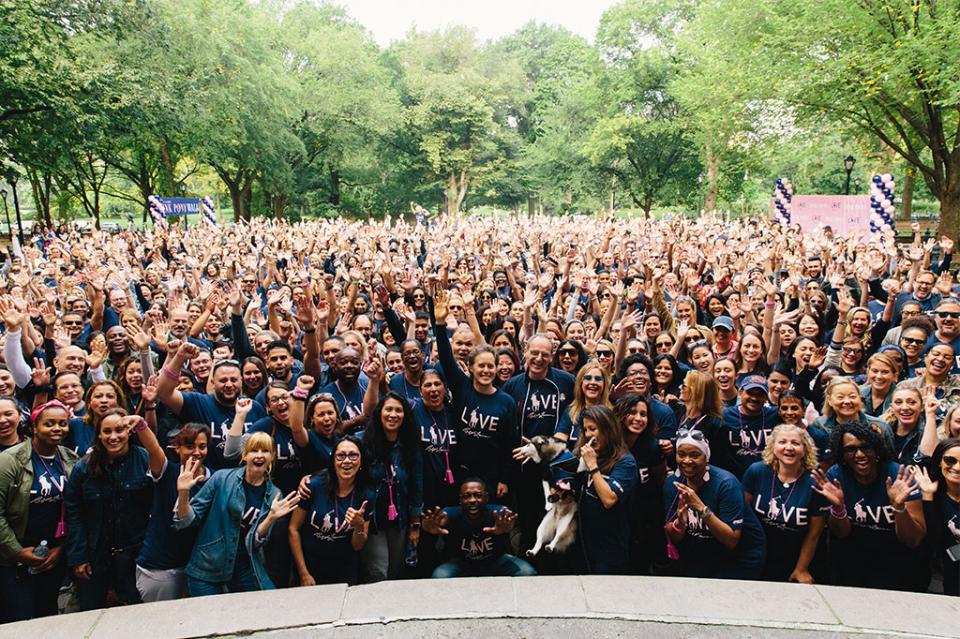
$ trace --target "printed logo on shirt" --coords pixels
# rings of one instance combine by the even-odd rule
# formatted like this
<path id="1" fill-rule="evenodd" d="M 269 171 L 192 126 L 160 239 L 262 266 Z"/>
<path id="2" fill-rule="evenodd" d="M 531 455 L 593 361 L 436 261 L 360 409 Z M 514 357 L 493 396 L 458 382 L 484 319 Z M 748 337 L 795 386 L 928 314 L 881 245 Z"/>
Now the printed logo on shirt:
<path id="1" fill-rule="evenodd" d="M 314 529 L 313 537 L 321 541 L 334 541 L 347 537 L 350 530 L 350 526 L 346 520 L 340 522 L 338 527 L 335 512 L 332 510 L 324 514 L 320 523 L 316 523 L 318 515 L 315 511 L 311 513 L 310 524 Z"/>
<path id="2" fill-rule="evenodd" d="M 451 447 L 456 444 L 456 438 L 455 431 L 448 429 L 444 430 L 436 425 L 429 426 L 429 437 L 421 437 L 422 442 L 425 444 L 424 451 L 428 453 L 441 453 L 449 451 Z"/>
<path id="3" fill-rule="evenodd" d="M 728 436 L 731 447 L 735 450 L 737 455 L 746 456 L 760 455 L 766 446 L 766 439 L 769 435 L 772 429 L 764 429 L 756 431 L 752 431 L 745 428 L 738 431 L 729 431 Z"/>
<path id="4" fill-rule="evenodd" d="M 475 537 L 469 538 L 464 537 L 461 541 L 461 549 L 466 560 L 479 560 L 487 558 L 494 550 L 494 540 L 492 536 Z"/>
<path id="5" fill-rule="evenodd" d="M 260 508 L 256 506 L 252 506 L 245 509 L 241 518 L 241 527 L 248 528 L 254 524 L 260 515 Z"/>
<path id="6" fill-rule="evenodd" d="M 66 477 L 60 474 L 50 475 L 46 470 L 37 476 L 37 482 L 39 485 L 39 490 L 30 489 L 30 503 L 35 504 L 52 503 L 61 501 L 62 497 L 62 493 L 66 482 Z"/>
<path id="7" fill-rule="evenodd" d="M 463 434 L 472 437 L 484 439 L 489 439 L 496 433 L 499 423 L 499 416 L 489 416 L 479 412 L 475 407 L 468 414 L 465 406 L 461 416 L 461 421 L 464 426 Z"/>
<path id="8" fill-rule="evenodd" d="M 713 536 L 708 527 L 703 521 L 699 514 L 690 509 L 688 512 L 688 524 L 686 529 L 686 533 L 695 537 L 702 539 L 712 539 Z M 733 526 L 741 526 L 743 519 L 737 519 L 730 523 Z"/>
<path id="9" fill-rule="evenodd" d="M 763 497 L 757 493 L 754 499 L 754 510 L 763 517 L 767 525 L 780 529 L 800 528 L 804 527 L 809 523 L 808 516 L 808 508 L 779 503 L 781 498 L 776 495 L 767 501 L 765 511 L 762 503 Z"/>
<path id="10" fill-rule="evenodd" d="M 647 484 L 652 478 L 652 476 L 649 468 L 645 467 L 638 467 L 638 472 L 639 480 L 640 484 Z"/>
<path id="11" fill-rule="evenodd" d="M 301 464 L 295 449 L 295 443 L 292 439 L 287 441 L 285 446 L 278 442 L 276 445 L 276 460 L 278 468 L 299 468 Z"/>
<path id="12" fill-rule="evenodd" d="M 893 507 L 889 505 L 885 506 L 872 506 L 868 504 L 863 504 L 866 498 L 862 498 L 854 504 L 854 521 L 859 527 L 875 530 L 888 530 L 894 525 L 895 517 L 895 513 Z"/>
<path id="13" fill-rule="evenodd" d="M 527 406 L 526 415 L 527 419 L 534 419 L 551 418 L 556 417 L 560 404 L 566 399 L 562 393 L 559 396 L 555 393 L 543 393 L 531 392 Z"/>

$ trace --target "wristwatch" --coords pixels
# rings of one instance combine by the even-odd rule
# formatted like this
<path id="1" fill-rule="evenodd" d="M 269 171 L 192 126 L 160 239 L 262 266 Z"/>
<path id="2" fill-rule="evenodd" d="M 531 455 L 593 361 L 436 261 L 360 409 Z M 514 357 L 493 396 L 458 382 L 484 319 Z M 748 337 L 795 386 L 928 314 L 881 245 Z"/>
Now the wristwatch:
<path id="1" fill-rule="evenodd" d="M 699 513 L 701 521 L 705 523 L 712 513 L 711 509 L 707 506 L 704 506 L 703 510 Z"/>

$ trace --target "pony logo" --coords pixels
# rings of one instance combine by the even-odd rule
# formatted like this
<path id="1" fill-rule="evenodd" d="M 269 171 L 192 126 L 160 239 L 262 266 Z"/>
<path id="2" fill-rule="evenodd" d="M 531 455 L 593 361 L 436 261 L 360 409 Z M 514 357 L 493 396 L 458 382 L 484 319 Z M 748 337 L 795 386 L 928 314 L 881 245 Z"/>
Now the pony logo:
<path id="1" fill-rule="evenodd" d="M 854 504 L 854 512 L 855 518 L 857 522 L 862 523 L 866 522 L 867 518 L 867 514 L 866 510 L 862 507 L 863 498 L 862 498 Z"/>
<path id="2" fill-rule="evenodd" d="M 775 496 L 769 500 L 768 505 L 768 517 L 771 519 L 775 519 L 779 517 L 781 513 L 781 510 L 778 504 L 777 497 Z"/>

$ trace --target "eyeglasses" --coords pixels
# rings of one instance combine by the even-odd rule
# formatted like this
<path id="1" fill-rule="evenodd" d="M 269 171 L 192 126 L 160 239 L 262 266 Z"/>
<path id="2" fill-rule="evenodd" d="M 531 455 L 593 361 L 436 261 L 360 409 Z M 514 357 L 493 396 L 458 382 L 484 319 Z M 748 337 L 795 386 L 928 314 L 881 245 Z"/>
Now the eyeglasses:
<path id="1" fill-rule="evenodd" d="M 614 354 L 613 351 L 605 350 L 600 350 L 596 351 L 596 353 L 597 358 L 608 358 L 613 357 Z"/>
<path id="2" fill-rule="evenodd" d="M 462 310 L 463 308 L 463 306 L 457 305 L 450 305 L 449 308 L 449 310 Z"/>
<path id="3" fill-rule="evenodd" d="M 926 340 L 918 338 L 914 338 L 901 336 L 901 340 L 904 344 L 913 345 L 920 345 L 924 344 Z"/>
<path id="4" fill-rule="evenodd" d="M 858 452 L 867 453 L 874 450 L 873 446 L 869 444 L 861 444 L 859 445 L 846 445 L 841 448 L 841 453 L 845 456 L 853 457 Z"/>
<path id="5" fill-rule="evenodd" d="M 949 468 L 960 464 L 960 458 L 944 455 L 942 458 L 942 464 Z"/>
<path id="6" fill-rule="evenodd" d="M 937 311 L 937 317 L 941 319 L 948 319 L 946 318 L 955 319 L 960 319 L 960 312 L 955 312 Z"/>
<path id="7" fill-rule="evenodd" d="M 681 428 L 677 432 L 677 440 L 688 437 L 693 439 L 697 441 L 705 441 L 705 436 L 702 432 L 698 430 Z"/>
<path id="8" fill-rule="evenodd" d="M 917 310 L 918 311 L 911 311 L 905 310 L 901 312 L 901 317 L 905 318 L 917 316 L 921 314 L 921 311 Z"/>
<path id="9" fill-rule="evenodd" d="M 274 404 L 279 404 L 284 402 L 290 399 L 290 395 L 286 393 L 281 395 L 277 395 L 269 399 L 267 403 Z"/>
<path id="10" fill-rule="evenodd" d="M 924 281 L 918 280 L 915 282 L 917 286 L 922 286 L 920 285 L 927 286 L 933 286 L 935 282 L 931 281 Z"/>
<path id="11" fill-rule="evenodd" d="M 627 377 L 641 377 L 646 379 L 650 379 L 650 374 L 645 368 L 641 368 L 632 372 L 627 372 Z"/>
<path id="12" fill-rule="evenodd" d="M 844 354 L 853 355 L 859 355 L 863 353 L 863 349 L 845 347 L 841 349 Z"/>
<path id="13" fill-rule="evenodd" d="M 654 345 L 658 348 L 672 348 L 673 344 L 669 341 L 660 341 L 662 342 L 658 342 Z"/>
<path id="14" fill-rule="evenodd" d="M 347 460 L 354 461 L 358 461 L 361 456 L 359 452 L 337 452 L 335 455 L 335 461 L 342 462 Z"/>

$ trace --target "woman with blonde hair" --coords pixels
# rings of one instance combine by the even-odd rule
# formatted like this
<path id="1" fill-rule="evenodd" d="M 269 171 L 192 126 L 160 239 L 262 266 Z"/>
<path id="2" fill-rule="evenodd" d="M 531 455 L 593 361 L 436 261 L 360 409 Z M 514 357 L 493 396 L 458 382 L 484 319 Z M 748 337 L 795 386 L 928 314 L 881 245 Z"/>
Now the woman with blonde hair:
<path id="1" fill-rule="evenodd" d="M 866 369 L 867 383 L 861 386 L 861 396 L 865 413 L 877 418 L 889 409 L 892 398 L 892 392 L 900 375 L 901 366 L 889 352 L 879 352 L 874 354 L 867 360 Z"/>
<path id="2" fill-rule="evenodd" d="M 743 486 L 746 499 L 763 526 L 767 541 L 767 555 L 762 576 L 764 580 L 814 583 L 810 570 L 825 523 L 825 500 L 813 490 L 813 470 L 817 468 L 817 450 L 811 435 L 803 427 L 787 424 L 781 424 L 774 428 L 766 443 L 761 460 L 749 466 L 743 477 Z"/>
<path id="3" fill-rule="evenodd" d="M 573 448 L 580 436 L 582 425 L 582 414 L 585 409 L 596 406 L 603 406 L 612 409 L 613 405 L 609 398 L 612 384 L 610 374 L 606 368 L 595 359 L 591 359 L 579 372 L 575 378 L 573 399 L 569 407 L 562 414 L 556 429 L 555 436 L 560 439 L 567 441 L 569 447 Z"/>
<path id="4" fill-rule="evenodd" d="M 722 417 L 723 405 L 718 384 L 711 375 L 698 371 L 689 371 L 685 377 L 680 389 L 679 402 L 680 412 L 677 422 L 678 426 L 677 430 L 696 430 L 702 432 L 710 443 L 712 464 L 733 473 L 735 466 L 728 438 L 722 427 Z M 661 432 L 658 437 L 676 440 L 676 432 L 667 434 Z"/>
<path id="5" fill-rule="evenodd" d="M 190 596 L 196 596 L 273 589 L 274 585 L 267 573 L 263 550 L 275 522 L 291 512 L 300 500 L 295 491 L 284 497 L 268 478 L 276 455 L 273 439 L 268 433 L 256 432 L 244 442 L 241 467 L 215 472 L 192 498 L 191 490 L 201 479 L 195 472 L 200 460 L 189 460 L 184 464 L 177 482 L 178 495 L 173 525 L 178 529 L 200 526 L 186 571 Z"/>
<path id="6" fill-rule="evenodd" d="M 901 464 L 913 464 L 918 453 L 921 437 L 924 430 L 924 401 L 920 389 L 908 387 L 894 389 L 890 408 L 883 416 L 893 433 L 894 446 L 892 450 L 894 460 Z"/>
<path id="7" fill-rule="evenodd" d="M 827 384 L 824 390 L 824 404 L 821 416 L 814 421 L 813 425 L 823 430 L 832 437 L 835 430 L 841 425 L 857 421 L 878 426 L 883 434 L 888 446 L 893 450 L 893 437 L 892 432 L 887 422 L 867 414 L 864 409 L 859 387 L 850 377 L 838 376 L 831 379 Z M 820 451 L 830 455 L 831 451 Z"/>

